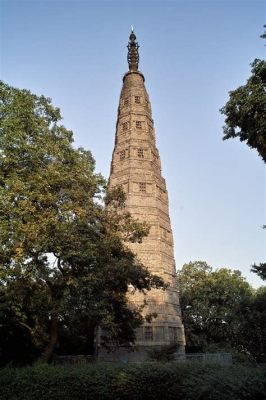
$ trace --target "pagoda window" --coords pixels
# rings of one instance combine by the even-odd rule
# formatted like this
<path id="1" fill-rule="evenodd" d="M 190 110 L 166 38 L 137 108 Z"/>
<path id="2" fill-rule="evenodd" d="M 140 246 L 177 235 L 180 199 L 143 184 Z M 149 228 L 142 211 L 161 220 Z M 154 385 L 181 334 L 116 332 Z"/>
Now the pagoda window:
<path id="1" fill-rule="evenodd" d="M 124 122 L 122 125 L 123 131 L 126 131 L 128 128 L 128 122 Z"/>
<path id="2" fill-rule="evenodd" d="M 155 328 L 155 340 L 158 341 L 163 341 L 165 339 L 165 335 L 164 328 L 163 326 L 158 326 L 156 327 Z M 165 311 L 163 310 L 162 310 L 163 312 Z"/>
<path id="3" fill-rule="evenodd" d="M 146 183 L 144 182 L 140 182 L 139 185 L 139 191 L 142 192 L 146 192 Z"/>
<path id="4" fill-rule="evenodd" d="M 136 336 L 137 341 L 143 341 L 144 337 L 143 339 L 143 327 L 140 327 L 135 330 Z"/>
<path id="5" fill-rule="evenodd" d="M 129 98 L 125 98 L 124 101 L 124 106 L 127 106 L 125 107 L 129 106 Z"/>
<path id="6" fill-rule="evenodd" d="M 138 157 L 140 158 L 144 158 L 144 149 L 138 149 L 137 152 Z"/>
<path id="7" fill-rule="evenodd" d="M 125 158 L 125 154 L 126 156 L 125 151 L 126 150 L 122 150 L 120 153 L 120 160 L 124 160 Z"/>
<path id="8" fill-rule="evenodd" d="M 141 103 L 140 98 L 140 96 L 135 96 L 135 102 L 136 104 L 140 104 Z"/>
<path id="9" fill-rule="evenodd" d="M 136 121 L 136 128 L 138 129 L 142 129 L 142 121 Z"/>
<path id="10" fill-rule="evenodd" d="M 145 326 L 144 329 L 144 340 L 147 341 L 152 341 L 153 339 L 153 328 L 149 326 Z"/>
<path id="11" fill-rule="evenodd" d="M 169 331 L 169 336 L 170 342 L 177 342 L 178 338 L 178 331 L 177 327 L 168 327 Z"/>

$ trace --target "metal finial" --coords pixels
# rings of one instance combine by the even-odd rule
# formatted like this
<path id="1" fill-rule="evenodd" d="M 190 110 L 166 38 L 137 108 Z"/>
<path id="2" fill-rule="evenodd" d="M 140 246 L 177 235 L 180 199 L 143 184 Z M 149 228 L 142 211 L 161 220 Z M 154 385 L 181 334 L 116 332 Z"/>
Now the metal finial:
<path id="1" fill-rule="evenodd" d="M 136 36 L 133 29 L 133 27 L 132 25 L 131 33 L 129 37 L 129 42 L 127 47 L 128 49 L 128 53 L 127 58 L 130 72 L 131 71 L 138 71 L 139 55 L 138 50 L 139 46 L 137 42 L 136 41 Z"/>

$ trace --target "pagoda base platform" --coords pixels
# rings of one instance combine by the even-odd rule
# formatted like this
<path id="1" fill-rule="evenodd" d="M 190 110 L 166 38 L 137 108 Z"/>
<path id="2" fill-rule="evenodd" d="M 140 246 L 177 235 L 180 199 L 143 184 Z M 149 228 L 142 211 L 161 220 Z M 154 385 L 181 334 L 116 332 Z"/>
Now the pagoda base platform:
<path id="1" fill-rule="evenodd" d="M 104 348 L 99 349 L 97 360 L 107 362 L 120 362 L 125 363 L 136 362 L 153 361 L 151 357 L 151 353 L 155 350 L 161 351 L 167 344 L 164 346 L 140 346 L 136 345 L 129 348 L 124 347 L 120 347 L 113 351 L 109 351 Z M 185 346 L 177 346 L 177 350 L 173 355 L 177 354 L 179 356 L 185 354 Z"/>

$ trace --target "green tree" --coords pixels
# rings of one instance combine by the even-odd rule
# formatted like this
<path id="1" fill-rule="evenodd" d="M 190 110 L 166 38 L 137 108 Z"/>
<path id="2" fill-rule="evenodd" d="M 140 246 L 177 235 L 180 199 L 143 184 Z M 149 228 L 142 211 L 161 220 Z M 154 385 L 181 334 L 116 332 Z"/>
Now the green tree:
<path id="1" fill-rule="evenodd" d="M 246 84 L 230 92 L 229 93 L 229 99 L 225 106 L 219 111 L 226 116 L 224 129 L 224 140 L 237 137 L 242 141 L 245 141 L 249 147 L 256 149 L 261 157 L 266 163 L 266 120 L 265 116 L 266 102 L 266 64 L 265 60 L 255 59 L 252 64 L 251 75 Z M 266 39 L 266 32 L 261 37 Z"/>
<path id="2" fill-rule="evenodd" d="M 266 287 L 261 287 L 254 291 L 253 295 L 249 298 L 244 299 L 241 303 L 241 309 L 239 314 L 240 320 L 240 324 L 239 335 L 241 338 L 243 348 L 250 354 L 259 362 L 266 363 L 266 310 L 265 306 L 266 302 Z"/>
<path id="3" fill-rule="evenodd" d="M 251 272 L 253 272 L 257 274 L 262 280 L 266 280 L 266 262 L 258 264 L 253 264 L 251 268 Z M 263 224 L 262 229 L 266 229 L 266 225 L 264 225 Z M 265 35 L 266 37 L 266 32 Z"/>
<path id="4" fill-rule="evenodd" d="M 240 335 L 242 319 L 240 317 L 243 302 L 249 300 L 252 295 L 252 289 L 242 276 L 240 272 L 224 268 L 215 271 L 205 262 L 198 261 L 188 263 L 183 266 L 179 273 L 180 291 L 180 300 L 187 341 L 187 347 L 188 351 L 203 351 L 215 345 L 221 348 L 232 347 L 236 349 L 240 349 L 243 341 Z"/>
<path id="5" fill-rule="evenodd" d="M 32 344 L 41 351 L 40 360 L 46 362 L 50 359 L 58 342 L 58 334 L 62 326 L 71 330 L 70 324 L 75 323 L 74 312 L 79 313 L 79 321 L 86 318 L 90 336 L 94 335 L 94 330 L 100 323 L 109 334 L 108 340 L 127 342 L 134 339 L 133 329 L 141 322 L 140 310 L 130 310 L 125 299 L 129 283 L 138 290 L 144 291 L 154 287 L 160 287 L 164 284 L 161 279 L 150 274 L 125 245 L 126 241 L 141 241 L 148 231 L 148 227 L 133 220 L 124 208 L 124 196 L 119 188 L 106 196 L 107 209 L 103 204 L 102 197 L 105 192 L 105 182 L 101 175 L 94 173 L 95 162 L 90 152 L 81 148 L 73 149 L 73 133 L 59 124 L 61 118 L 59 109 L 53 107 L 50 99 L 32 94 L 26 90 L 15 89 L 1 82 L 0 88 L 0 293 L 0 323 L 6 332 L 8 331 L 7 315 L 14 326 L 28 334 Z"/>
<path id="6" fill-rule="evenodd" d="M 262 280 L 266 280 L 266 263 L 261 263 L 258 265 L 254 264 L 251 269 L 251 271 L 257 274 Z"/>

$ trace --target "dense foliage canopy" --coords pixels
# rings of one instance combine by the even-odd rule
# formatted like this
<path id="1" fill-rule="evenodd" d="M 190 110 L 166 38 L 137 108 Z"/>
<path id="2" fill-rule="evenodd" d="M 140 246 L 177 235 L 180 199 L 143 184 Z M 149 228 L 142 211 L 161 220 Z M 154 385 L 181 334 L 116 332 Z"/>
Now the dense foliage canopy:
<path id="1" fill-rule="evenodd" d="M 180 300 L 187 341 L 187 352 L 204 351 L 231 351 L 258 361 L 265 361 L 266 357 L 266 288 L 261 288 L 256 291 L 252 288 L 241 275 L 240 271 L 235 271 L 225 268 L 214 270 L 205 262 L 198 261 L 185 264 L 179 273 L 180 291 Z"/>
<path id="2" fill-rule="evenodd" d="M 241 86 L 229 93 L 230 97 L 227 103 L 221 110 L 222 113 L 226 115 L 224 130 L 224 140 L 237 137 L 242 141 L 245 141 L 249 147 L 256 149 L 261 157 L 266 163 L 266 120 L 265 116 L 266 102 L 266 61 L 257 59 L 252 64 L 252 75 L 247 81 L 246 85 Z"/>
<path id="3" fill-rule="evenodd" d="M 224 130 L 224 140 L 237 137 L 242 141 L 245 141 L 249 147 L 256 149 L 261 157 L 266 163 L 266 120 L 265 116 L 266 104 L 266 61 L 264 60 L 255 59 L 251 65 L 252 66 L 251 75 L 248 79 L 246 84 L 230 92 L 229 93 L 229 100 L 221 110 L 222 114 L 226 115 Z M 266 32 L 261 37 L 266 39 Z"/>

